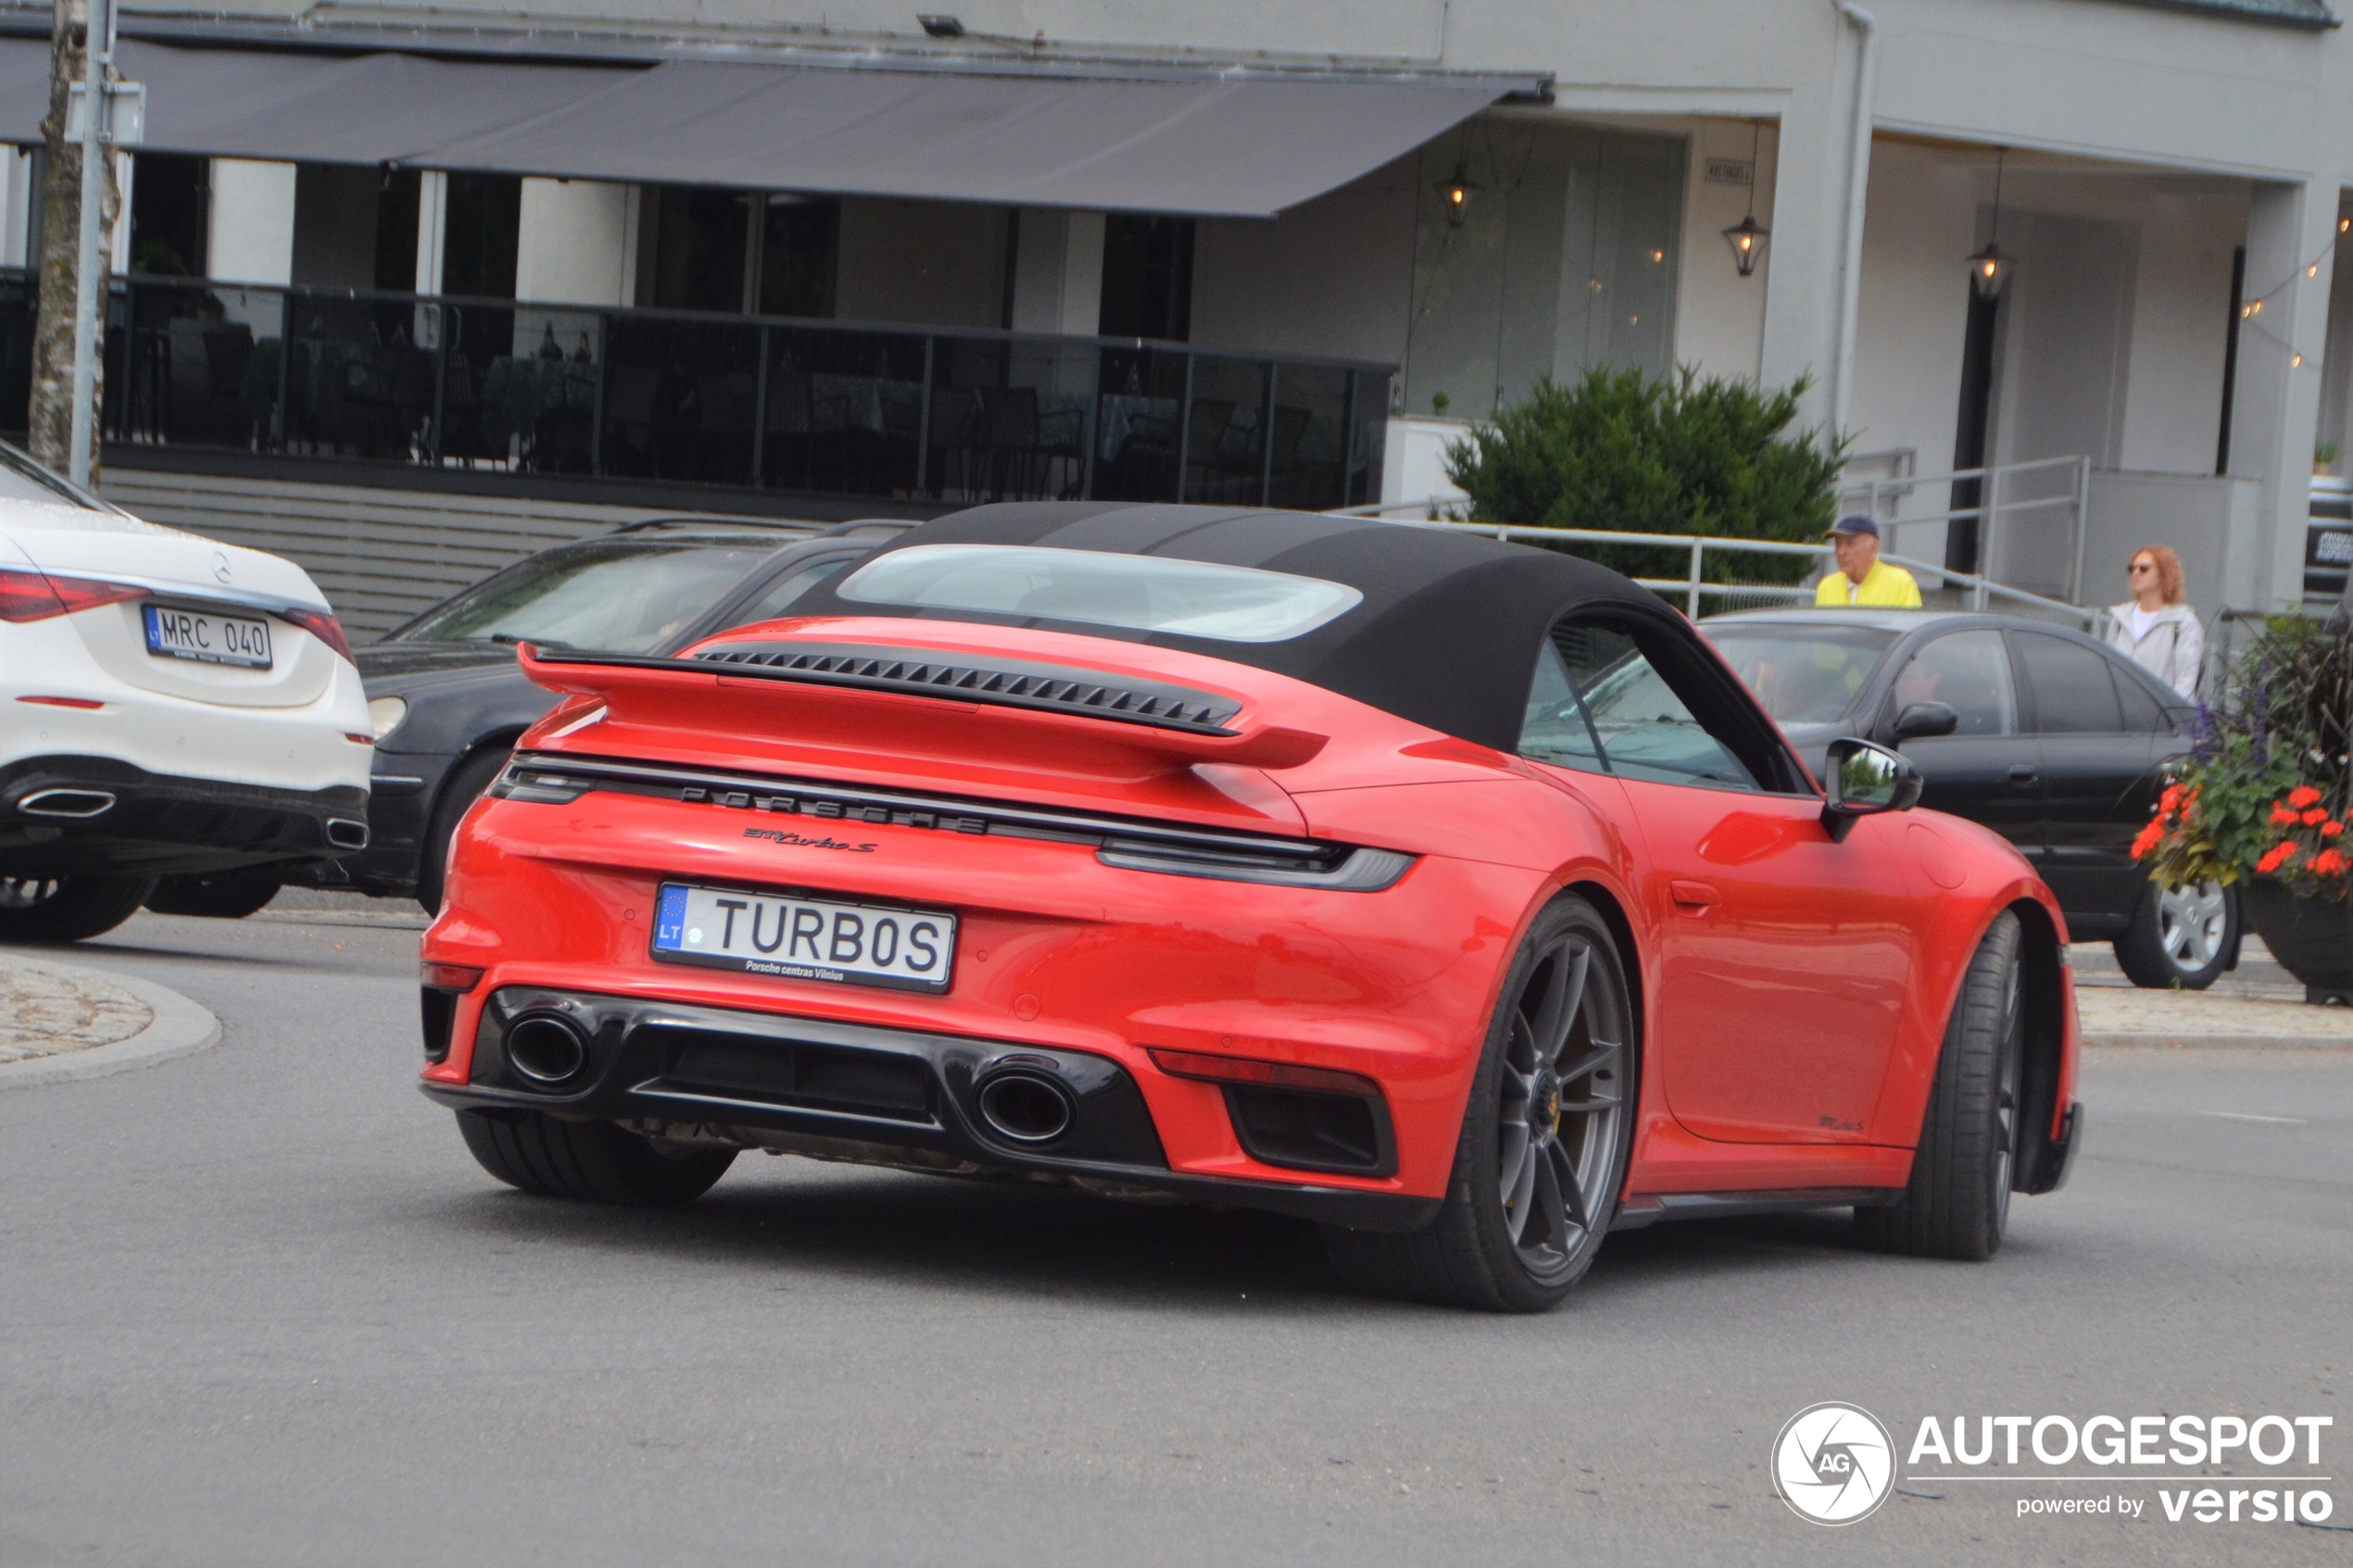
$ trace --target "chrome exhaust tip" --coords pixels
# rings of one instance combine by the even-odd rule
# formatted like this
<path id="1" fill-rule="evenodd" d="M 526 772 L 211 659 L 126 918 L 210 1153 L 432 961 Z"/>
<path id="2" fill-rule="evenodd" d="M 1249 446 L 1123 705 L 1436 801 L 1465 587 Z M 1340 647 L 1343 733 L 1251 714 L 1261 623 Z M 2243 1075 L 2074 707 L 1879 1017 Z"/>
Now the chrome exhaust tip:
<path id="1" fill-rule="evenodd" d="M 118 801 L 114 793 L 100 790 L 68 788 L 52 788 L 36 792 L 18 801 L 18 810 L 26 815 L 78 820 L 94 818 L 110 809 Z"/>
<path id="2" fill-rule="evenodd" d="M 1037 1072 L 1016 1068 L 1002 1070 L 982 1080 L 977 1086 L 977 1104 L 982 1120 L 992 1132 L 1010 1142 L 1033 1147 L 1052 1144 L 1066 1135 L 1075 1122 L 1076 1104 L 1068 1089 L 1057 1080 Z"/>
<path id="3" fill-rule="evenodd" d="M 504 1039 L 508 1062 L 521 1077 L 540 1087 L 557 1088 L 581 1076 L 588 1062 L 587 1038 L 578 1026 L 563 1017 L 547 1013 L 527 1014 L 509 1026 Z"/>
<path id="4" fill-rule="evenodd" d="M 365 822 L 347 819 L 329 819 L 325 824 L 324 834 L 330 844 L 336 848 L 354 851 L 366 848 L 369 841 L 369 828 Z"/>

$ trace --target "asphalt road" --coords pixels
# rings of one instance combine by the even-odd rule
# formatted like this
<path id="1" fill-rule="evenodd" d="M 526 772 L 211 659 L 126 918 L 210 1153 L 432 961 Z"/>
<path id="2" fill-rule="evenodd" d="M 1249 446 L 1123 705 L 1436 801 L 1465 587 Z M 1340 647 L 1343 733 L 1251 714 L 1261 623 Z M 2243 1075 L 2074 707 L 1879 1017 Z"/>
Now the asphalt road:
<path id="1" fill-rule="evenodd" d="M 1785 1419 L 1824 1399 L 1860 1402 L 1906 1441 L 1925 1414 L 2330 1413 L 2335 1525 L 2353 1524 L 2353 1052 L 2101 1052 L 2086 1067 L 2091 1142 L 2068 1191 L 2019 1205 L 2007 1250 L 1986 1266 L 1895 1261 L 1854 1250 L 1834 1218 L 1673 1225 L 1614 1238 L 1567 1310 L 1512 1320 L 1367 1301 L 1340 1290 L 1303 1225 L 747 1155 L 703 1201 L 673 1214 L 620 1213 L 522 1198 L 479 1173 L 444 1113 L 415 1094 L 414 933 L 348 926 L 141 918 L 74 959 L 162 982 L 217 1011 L 226 1040 L 204 1054 L 95 1082 L 0 1092 L 0 1564 L 57 1564 L 1288 1563 L 1835 1562 L 2347 1562 L 2353 1535 L 2312 1528 L 2103 1517 L 2016 1518 L 2018 1499 L 2156 1489 L 2027 1482 L 1910 1483 L 1876 1515 L 1842 1531 L 1805 1524 L 1772 1494 L 1767 1450 Z"/>

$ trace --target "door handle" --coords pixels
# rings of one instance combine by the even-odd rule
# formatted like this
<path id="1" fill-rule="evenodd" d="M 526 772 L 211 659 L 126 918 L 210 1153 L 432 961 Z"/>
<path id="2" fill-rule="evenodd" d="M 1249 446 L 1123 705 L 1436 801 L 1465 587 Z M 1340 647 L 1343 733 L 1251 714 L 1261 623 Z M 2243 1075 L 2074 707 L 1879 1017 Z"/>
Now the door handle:
<path id="1" fill-rule="evenodd" d="M 2031 784 L 2039 781 L 2039 774 L 2036 769 L 2027 764 L 2014 764 L 2008 768 L 2008 778 L 2014 783 L 2021 784 Z"/>
<path id="2" fill-rule="evenodd" d="M 1720 895 L 1715 887 L 1704 882 L 1683 879 L 1672 879 L 1669 884 L 1670 896 L 1677 906 L 1702 911 L 1721 902 Z"/>

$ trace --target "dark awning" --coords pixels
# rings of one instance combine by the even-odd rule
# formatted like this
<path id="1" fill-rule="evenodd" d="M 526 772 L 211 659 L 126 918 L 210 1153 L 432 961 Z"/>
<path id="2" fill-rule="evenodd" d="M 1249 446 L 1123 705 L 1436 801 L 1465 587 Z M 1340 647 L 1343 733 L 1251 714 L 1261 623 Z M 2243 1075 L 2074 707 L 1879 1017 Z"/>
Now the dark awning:
<path id="1" fill-rule="evenodd" d="M 673 61 L 613 83 L 593 96 L 484 134 L 447 139 L 422 160 L 439 167 L 518 169 L 586 177 L 1074 207 L 1266 217 L 1369 172 L 1528 84 L 1527 79 L 1229 73 L 1187 77 L 1126 78 L 791 67 Z"/>
<path id="2" fill-rule="evenodd" d="M 586 178 L 1200 215 L 1269 216 L 1378 168 L 1508 94 L 1541 89 L 1541 76 L 998 65 L 753 64 L 691 59 L 588 63 L 435 58 L 417 54 L 181 47 L 127 39 L 119 48 L 121 74 L 147 84 L 146 146 L 160 150 L 278 160 L 373 163 Z M 46 67 L 46 40 L 0 38 L 0 139 L 37 141 Z"/>

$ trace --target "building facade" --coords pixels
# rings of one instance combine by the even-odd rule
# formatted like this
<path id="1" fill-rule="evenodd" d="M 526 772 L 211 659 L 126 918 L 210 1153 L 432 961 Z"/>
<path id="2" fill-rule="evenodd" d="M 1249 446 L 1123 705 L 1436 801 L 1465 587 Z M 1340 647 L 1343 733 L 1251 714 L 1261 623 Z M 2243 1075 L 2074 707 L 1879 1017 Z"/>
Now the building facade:
<path id="1" fill-rule="evenodd" d="M 2084 602 L 2120 598 L 2123 555 L 2145 542 L 2182 549 L 2201 610 L 2279 608 L 2302 597 L 2312 474 L 2353 440 L 2353 46 L 2322 0 L 1214 0 L 1177 8 L 1087 0 L 965 0 L 952 19 L 870 3 L 731 7 L 636 0 L 574 11 L 330 3 L 124 16 L 122 72 L 148 82 L 150 139 L 132 158 L 109 366 L 109 470 L 150 511 L 171 517 L 172 474 L 203 476 L 204 527 L 234 532 L 237 513 L 340 517 L 248 535 L 321 562 L 377 623 L 492 559 L 621 508 L 917 514 L 993 496 L 1129 495 L 1341 508 L 1443 495 L 1443 445 L 1535 383 L 1604 365 L 1806 383 L 1806 422 L 1851 440 L 1856 499 L 1893 523 L 1898 554 Z M 0 269 L 31 254 L 45 8 L 0 13 Z M 421 489 L 480 521 L 420 550 Z"/>

